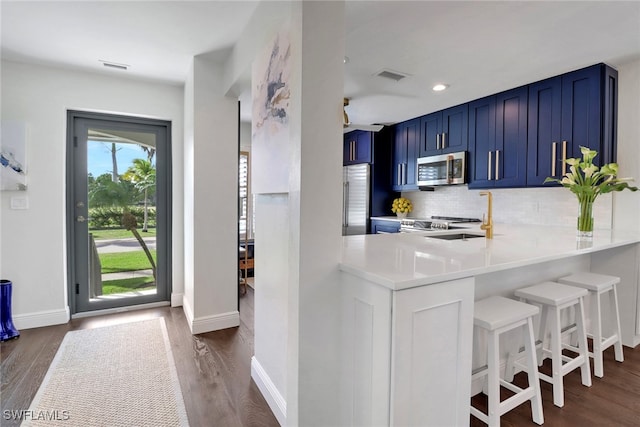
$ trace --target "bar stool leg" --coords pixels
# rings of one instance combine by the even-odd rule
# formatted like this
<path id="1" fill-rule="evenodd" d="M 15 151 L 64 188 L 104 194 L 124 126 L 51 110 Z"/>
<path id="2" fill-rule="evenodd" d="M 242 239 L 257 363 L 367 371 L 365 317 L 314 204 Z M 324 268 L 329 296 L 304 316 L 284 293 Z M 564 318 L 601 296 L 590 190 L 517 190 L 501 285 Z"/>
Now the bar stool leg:
<path id="1" fill-rule="evenodd" d="M 500 384 L 499 379 L 500 375 L 499 348 L 499 336 L 490 330 L 488 338 L 488 357 L 487 361 L 488 369 L 488 425 L 491 427 L 500 427 L 500 414 L 499 410 L 500 400 Z"/>
<path id="2" fill-rule="evenodd" d="M 550 348 L 550 344 L 547 333 L 547 327 L 549 324 L 549 309 L 547 305 L 543 304 L 541 308 L 541 312 L 539 330 L 539 339 L 541 342 L 541 344 L 537 351 L 538 366 L 542 366 L 545 356 L 543 349 L 546 348 Z"/>
<path id="3" fill-rule="evenodd" d="M 594 375 L 600 378 L 604 377 L 603 376 L 602 336 L 602 321 L 601 300 L 601 296 L 600 292 L 595 292 L 591 295 L 592 305 L 592 316 L 593 344 Z"/>
<path id="4" fill-rule="evenodd" d="M 544 423 L 544 419 L 542 406 L 542 402 L 540 390 L 540 385 L 536 360 L 534 356 L 536 348 L 532 318 L 530 316 L 527 320 L 527 325 L 523 327 L 523 333 L 526 355 L 527 353 L 528 379 L 529 387 L 533 387 L 535 391 L 535 395 L 531 401 L 532 415 L 533 420 L 536 424 L 541 425 Z"/>
<path id="5" fill-rule="evenodd" d="M 564 407 L 564 401 L 563 379 L 562 368 L 562 353 L 560 317 L 560 310 L 556 307 L 555 309 L 549 310 L 550 318 L 551 341 L 550 344 L 552 356 L 552 379 L 554 404 L 559 407 Z"/>
<path id="6" fill-rule="evenodd" d="M 582 349 L 584 349 L 583 354 L 583 362 L 581 366 L 581 370 L 582 384 L 589 387 L 592 385 L 589 356 L 588 352 L 586 330 L 585 323 L 584 300 L 582 296 L 580 300 L 578 312 L 576 316 L 577 329 L 579 336 L 579 344 Z"/>
<path id="7" fill-rule="evenodd" d="M 620 321 L 619 312 L 618 300 L 616 287 L 614 284 L 613 289 L 613 297 L 610 296 L 610 309 L 614 317 L 615 315 L 616 328 L 616 332 L 618 339 L 614 344 L 615 356 L 615 360 L 619 362 L 624 362 L 624 357 L 623 353 Z"/>

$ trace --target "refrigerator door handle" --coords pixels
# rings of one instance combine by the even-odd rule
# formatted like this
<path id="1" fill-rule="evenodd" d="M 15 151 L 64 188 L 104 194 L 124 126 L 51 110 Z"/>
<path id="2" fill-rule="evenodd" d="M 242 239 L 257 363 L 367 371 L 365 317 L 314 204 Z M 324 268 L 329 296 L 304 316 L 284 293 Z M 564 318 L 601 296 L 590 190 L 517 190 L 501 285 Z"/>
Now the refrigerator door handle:
<path id="1" fill-rule="evenodd" d="M 343 226 L 348 227 L 348 216 L 349 196 L 349 183 L 348 181 L 344 183 L 344 213 Z"/>

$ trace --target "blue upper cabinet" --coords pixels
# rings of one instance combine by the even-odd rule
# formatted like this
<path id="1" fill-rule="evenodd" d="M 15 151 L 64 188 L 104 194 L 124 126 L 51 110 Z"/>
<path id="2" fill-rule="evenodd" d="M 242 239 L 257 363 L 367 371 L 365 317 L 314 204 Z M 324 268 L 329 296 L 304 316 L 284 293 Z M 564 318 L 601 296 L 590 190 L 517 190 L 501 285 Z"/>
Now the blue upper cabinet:
<path id="1" fill-rule="evenodd" d="M 528 94 L 527 87 L 521 87 L 469 103 L 469 188 L 519 187 L 526 185 L 527 123 L 527 100 Z"/>
<path id="2" fill-rule="evenodd" d="M 464 104 L 424 116 L 420 118 L 421 137 L 419 147 L 419 157 L 423 157 L 428 156 L 468 150 L 468 104 Z"/>
<path id="3" fill-rule="evenodd" d="M 469 164 L 468 168 L 469 176 L 469 188 L 484 188 L 493 186 L 493 174 L 494 168 L 492 155 L 495 150 L 496 132 L 496 95 L 474 101 L 469 104 L 469 154 L 468 158 Z"/>
<path id="4" fill-rule="evenodd" d="M 527 116 L 528 88 L 525 86 L 500 93 L 496 97 L 496 139 L 495 172 L 494 177 L 495 187 L 521 187 L 526 185 L 527 153 Z"/>
<path id="5" fill-rule="evenodd" d="M 371 163 L 372 159 L 372 136 L 370 131 L 352 131 L 343 135 L 343 166 L 362 163 Z"/>
<path id="6" fill-rule="evenodd" d="M 529 140 L 527 182 L 528 186 L 541 186 L 547 176 L 559 178 L 568 170 L 564 160 L 571 157 L 581 158 L 580 146 L 585 146 L 599 152 L 594 162 L 599 165 L 616 161 L 616 120 L 617 72 L 603 63 L 529 85 L 529 123 L 528 136 Z"/>
<path id="7" fill-rule="evenodd" d="M 561 121 L 562 101 L 561 96 L 562 78 L 559 76 L 529 85 L 529 100 L 528 113 L 529 117 L 528 132 L 528 153 L 527 186 L 542 185 L 547 176 L 561 176 L 561 159 L 558 155 L 558 148 L 561 141 Z"/>
<path id="8" fill-rule="evenodd" d="M 416 169 L 420 140 L 420 118 L 419 118 L 396 124 L 394 132 L 394 149 L 392 175 L 393 191 L 402 191 L 417 190 L 417 173 Z"/>

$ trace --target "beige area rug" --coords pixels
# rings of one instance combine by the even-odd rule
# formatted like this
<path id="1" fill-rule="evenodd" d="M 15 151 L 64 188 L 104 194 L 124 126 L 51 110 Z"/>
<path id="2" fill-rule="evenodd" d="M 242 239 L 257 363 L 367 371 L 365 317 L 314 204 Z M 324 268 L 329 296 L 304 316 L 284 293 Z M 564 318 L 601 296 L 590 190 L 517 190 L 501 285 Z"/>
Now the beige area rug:
<path id="1" fill-rule="evenodd" d="M 105 327 L 68 332 L 65 337 L 27 413 L 22 426 L 103 426 L 107 427 L 126 426 L 189 426 L 164 319 L 159 318 Z"/>

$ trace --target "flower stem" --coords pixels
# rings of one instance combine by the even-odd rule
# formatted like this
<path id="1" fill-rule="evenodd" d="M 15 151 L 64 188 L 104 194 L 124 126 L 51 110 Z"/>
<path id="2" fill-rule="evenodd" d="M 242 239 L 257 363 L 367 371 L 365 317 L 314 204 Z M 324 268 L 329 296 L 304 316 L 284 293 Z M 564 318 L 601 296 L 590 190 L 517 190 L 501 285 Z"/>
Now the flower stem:
<path id="1" fill-rule="evenodd" d="M 579 231 L 593 231 L 593 202 L 589 200 L 580 200 L 580 209 L 577 226 Z"/>

